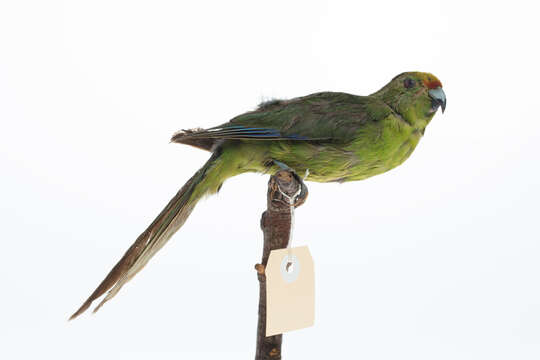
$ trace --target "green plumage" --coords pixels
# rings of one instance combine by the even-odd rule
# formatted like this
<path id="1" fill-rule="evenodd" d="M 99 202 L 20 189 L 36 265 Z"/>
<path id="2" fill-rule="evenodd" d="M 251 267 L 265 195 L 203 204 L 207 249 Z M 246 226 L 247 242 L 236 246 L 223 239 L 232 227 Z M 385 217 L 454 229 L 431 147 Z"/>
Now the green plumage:
<path id="1" fill-rule="evenodd" d="M 308 181 L 327 182 L 340 182 L 364 179 L 387 171 L 403 163 L 412 153 L 439 106 L 445 107 L 446 101 L 439 80 L 433 75 L 426 73 L 404 73 L 397 76 L 383 88 L 370 96 L 361 96 L 332 92 L 324 92 L 284 101 L 277 100 L 261 104 L 257 110 L 237 116 L 229 122 L 207 130 L 199 129 L 181 131 L 173 136 L 172 141 L 198 147 L 213 152 L 212 157 L 188 182 L 129 250 L 91 296 L 72 317 L 79 315 L 96 299 L 110 289 L 102 303 L 113 297 L 126 282 L 130 280 L 183 224 L 199 199 L 205 195 L 217 192 L 226 179 L 245 172 L 273 173 L 279 169 L 277 162 L 283 163 L 302 175 L 309 168 Z"/>

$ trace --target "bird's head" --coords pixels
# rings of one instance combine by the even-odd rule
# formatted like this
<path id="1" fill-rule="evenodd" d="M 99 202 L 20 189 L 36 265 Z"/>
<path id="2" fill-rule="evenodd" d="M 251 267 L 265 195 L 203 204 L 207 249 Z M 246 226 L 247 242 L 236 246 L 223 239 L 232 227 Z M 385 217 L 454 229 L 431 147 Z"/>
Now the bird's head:
<path id="1" fill-rule="evenodd" d="M 395 77 L 385 86 L 374 95 L 380 98 L 395 111 L 401 115 L 407 122 L 420 128 L 425 128 L 440 106 L 443 114 L 446 106 L 446 97 L 439 79 L 430 73 L 416 72 L 405 72 Z"/>

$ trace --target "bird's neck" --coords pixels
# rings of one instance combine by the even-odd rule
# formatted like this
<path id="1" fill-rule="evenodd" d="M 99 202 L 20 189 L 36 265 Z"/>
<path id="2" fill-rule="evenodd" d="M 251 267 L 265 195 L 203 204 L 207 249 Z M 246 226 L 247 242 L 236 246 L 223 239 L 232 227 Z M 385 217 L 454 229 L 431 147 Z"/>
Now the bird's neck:
<path id="1" fill-rule="evenodd" d="M 412 97 L 405 94 L 401 93 L 396 89 L 391 87 L 385 87 L 371 95 L 374 97 L 385 103 L 395 114 L 400 116 L 403 119 L 416 131 L 423 133 L 425 129 L 433 117 L 435 113 L 431 111 L 431 102 L 427 96 L 416 96 Z"/>
<path id="2" fill-rule="evenodd" d="M 410 109 L 409 111 L 405 111 L 400 114 L 406 122 L 410 124 L 414 131 L 418 131 L 422 134 L 424 133 L 425 129 L 430 122 L 434 115 L 434 113 L 429 114 L 425 110 L 424 112 L 420 112 L 415 109 Z"/>

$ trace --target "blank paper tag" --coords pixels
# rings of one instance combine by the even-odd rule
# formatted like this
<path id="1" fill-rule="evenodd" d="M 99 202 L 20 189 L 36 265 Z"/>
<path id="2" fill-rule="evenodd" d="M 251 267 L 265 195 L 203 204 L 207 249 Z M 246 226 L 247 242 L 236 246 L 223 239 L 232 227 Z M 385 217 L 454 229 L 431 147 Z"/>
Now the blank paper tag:
<path id="1" fill-rule="evenodd" d="M 311 255 L 307 246 L 297 247 L 298 248 L 272 250 L 265 271 L 266 277 L 267 299 L 266 336 L 270 336 L 293 330 L 308 327 L 314 325 L 314 267 Z M 292 263 L 287 271 L 287 265 L 288 261 Z"/>

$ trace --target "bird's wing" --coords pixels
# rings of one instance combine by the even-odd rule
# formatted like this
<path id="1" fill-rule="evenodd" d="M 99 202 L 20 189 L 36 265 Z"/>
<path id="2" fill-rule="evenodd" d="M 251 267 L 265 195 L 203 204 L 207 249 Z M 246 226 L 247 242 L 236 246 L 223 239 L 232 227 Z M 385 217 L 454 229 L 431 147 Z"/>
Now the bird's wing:
<path id="1" fill-rule="evenodd" d="M 375 99 L 343 93 L 329 92 L 323 92 L 289 100 L 275 100 L 261 104 L 257 110 L 237 116 L 227 123 L 208 129 L 198 129 L 186 130 L 176 133 L 172 138 L 172 142 L 183 143 L 210 150 L 217 140 L 224 139 L 273 140 L 322 141 L 345 141 L 353 138 L 357 130 L 370 120 L 382 119 L 391 111 L 388 107 L 379 105 Z"/>

